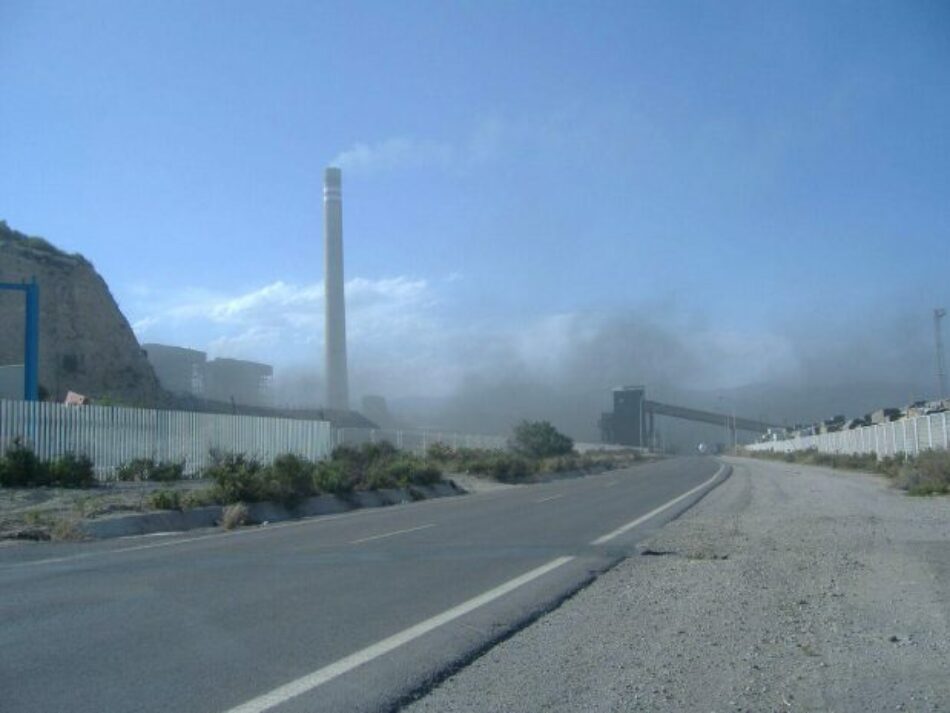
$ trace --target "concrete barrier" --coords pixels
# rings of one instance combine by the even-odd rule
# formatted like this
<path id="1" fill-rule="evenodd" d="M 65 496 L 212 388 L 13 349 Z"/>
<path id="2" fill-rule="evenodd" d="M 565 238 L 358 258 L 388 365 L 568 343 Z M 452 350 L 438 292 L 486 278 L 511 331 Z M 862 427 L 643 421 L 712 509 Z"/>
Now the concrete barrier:
<path id="1" fill-rule="evenodd" d="M 445 482 L 427 486 L 414 486 L 410 488 L 355 492 L 342 495 L 324 495 L 308 498 L 293 508 L 288 508 L 278 503 L 266 502 L 248 504 L 248 514 L 251 524 L 270 523 L 344 512 L 355 509 L 380 507 L 411 502 L 415 500 L 444 497 L 465 494 L 452 483 Z M 221 519 L 224 508 L 219 505 L 180 511 L 163 511 L 139 514 L 114 516 L 81 521 L 79 527 L 88 538 L 102 539 L 158 533 L 183 531 L 217 526 Z"/>

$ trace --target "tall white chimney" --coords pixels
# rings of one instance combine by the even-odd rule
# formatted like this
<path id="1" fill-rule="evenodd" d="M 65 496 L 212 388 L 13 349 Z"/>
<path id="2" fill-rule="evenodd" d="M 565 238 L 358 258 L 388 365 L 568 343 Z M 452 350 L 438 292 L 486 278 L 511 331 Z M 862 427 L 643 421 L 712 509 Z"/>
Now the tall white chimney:
<path id="1" fill-rule="evenodd" d="M 325 169 L 324 192 L 325 272 L 325 344 L 326 366 L 326 403 L 328 408 L 336 410 L 349 410 L 349 400 L 345 316 L 342 231 L 341 169 L 332 167 Z"/>

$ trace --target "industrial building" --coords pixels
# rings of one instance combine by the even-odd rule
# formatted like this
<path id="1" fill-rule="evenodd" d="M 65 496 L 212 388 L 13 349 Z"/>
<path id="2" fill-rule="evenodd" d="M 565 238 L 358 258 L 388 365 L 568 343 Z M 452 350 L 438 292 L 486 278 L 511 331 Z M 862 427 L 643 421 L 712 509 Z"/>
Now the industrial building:
<path id="1" fill-rule="evenodd" d="M 162 386 L 165 390 L 177 395 L 186 395 L 204 396 L 204 379 L 207 356 L 205 352 L 181 347 L 154 343 L 148 343 L 141 345 Z"/>
<path id="2" fill-rule="evenodd" d="M 216 358 L 205 365 L 205 398 L 216 401 L 232 402 L 252 406 L 271 406 L 272 400 L 273 366 L 266 364 L 250 361 L 225 358 Z"/>
<path id="3" fill-rule="evenodd" d="M 737 431 L 743 431 L 761 434 L 780 427 L 762 421 L 738 416 L 672 405 L 645 399 L 645 386 L 624 386 L 613 389 L 613 412 L 602 413 L 599 423 L 602 441 L 606 443 L 653 449 L 656 445 L 656 416 L 662 416 L 727 428 L 730 433 L 730 443 L 737 443 Z"/>
<path id="4" fill-rule="evenodd" d="M 273 398 L 272 393 L 273 369 L 271 365 L 251 361 L 225 358 L 217 358 L 208 362 L 206 352 L 175 346 L 151 343 L 142 346 L 163 388 L 167 391 L 179 396 L 192 396 L 208 400 L 251 406 L 267 407 L 272 405 Z"/>

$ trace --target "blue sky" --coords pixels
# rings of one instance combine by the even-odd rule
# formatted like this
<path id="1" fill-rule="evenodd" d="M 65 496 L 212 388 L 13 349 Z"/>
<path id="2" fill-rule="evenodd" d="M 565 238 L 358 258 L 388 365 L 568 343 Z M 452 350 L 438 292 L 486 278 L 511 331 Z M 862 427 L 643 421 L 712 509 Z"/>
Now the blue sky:
<path id="1" fill-rule="evenodd" d="M 722 364 L 697 376 L 695 386 L 735 385 L 798 369 L 797 334 L 806 326 L 832 335 L 881 313 L 919 315 L 925 328 L 930 308 L 950 301 L 950 5 L 944 2 L 196 2 L 1 2 L 0 22 L 0 219 L 93 260 L 143 341 L 165 341 L 297 368 L 320 361 L 321 174 L 331 161 L 344 169 L 345 244 L 353 360 L 369 388 L 396 393 L 449 391 L 472 368 L 504 365 L 511 358 L 540 372 L 595 325 L 630 312 L 661 323 Z"/>

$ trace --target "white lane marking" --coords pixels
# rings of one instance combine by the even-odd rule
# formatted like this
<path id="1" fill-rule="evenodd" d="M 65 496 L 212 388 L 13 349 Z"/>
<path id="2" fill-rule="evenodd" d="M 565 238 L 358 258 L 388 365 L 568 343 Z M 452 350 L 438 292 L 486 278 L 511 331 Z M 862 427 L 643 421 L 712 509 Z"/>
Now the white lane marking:
<path id="1" fill-rule="evenodd" d="M 397 535 L 416 531 L 428 528 L 434 527 L 436 523 L 431 523 L 419 526 L 418 526 L 366 537 L 351 541 L 350 544 L 357 544 L 390 537 Z"/>
<path id="2" fill-rule="evenodd" d="M 564 497 L 563 493 L 543 498 L 535 501 L 537 503 L 542 503 L 554 500 L 560 498 Z"/>
<path id="3" fill-rule="evenodd" d="M 598 545 L 603 544 L 627 532 L 635 527 L 652 518 L 671 507 L 677 503 L 701 490 L 717 479 L 727 466 L 721 465 L 717 471 L 711 478 L 679 496 L 644 515 L 591 542 L 592 545 Z"/>
<path id="4" fill-rule="evenodd" d="M 541 566 L 430 618 L 313 672 L 288 683 L 249 701 L 230 709 L 224 713 L 262 713 L 278 706 L 291 699 L 307 693 L 328 682 L 346 673 L 467 614 L 574 560 L 576 556 L 565 556 L 556 558 Z M 623 527 L 591 543 L 600 544 L 625 532 L 668 508 L 714 481 L 725 469 L 724 464 L 712 478 Z"/>
<path id="5" fill-rule="evenodd" d="M 543 565 L 439 614 L 367 647 L 322 668 L 231 709 L 225 713 L 261 713 L 314 689 L 321 685 L 422 636 L 427 633 L 493 601 L 573 560 L 573 555 L 554 559 Z"/>

